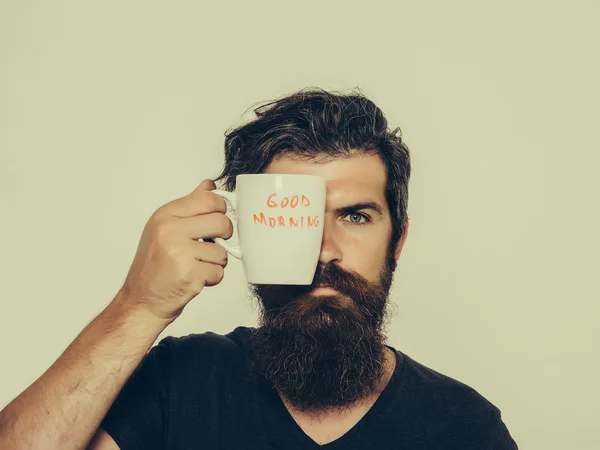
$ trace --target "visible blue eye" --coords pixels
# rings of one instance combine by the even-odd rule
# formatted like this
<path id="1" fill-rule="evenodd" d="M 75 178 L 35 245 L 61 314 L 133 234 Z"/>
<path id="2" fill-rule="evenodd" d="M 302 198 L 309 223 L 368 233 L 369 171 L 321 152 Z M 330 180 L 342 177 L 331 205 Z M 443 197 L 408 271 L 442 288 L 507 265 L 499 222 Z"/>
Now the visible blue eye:
<path id="1" fill-rule="evenodd" d="M 349 218 L 349 220 L 345 220 L 346 222 L 350 222 L 351 224 L 362 225 L 368 222 L 369 222 L 369 218 L 365 215 L 360 213 L 350 213 L 343 217 L 345 217 Z M 364 219 L 364 221 L 360 220 Z"/>

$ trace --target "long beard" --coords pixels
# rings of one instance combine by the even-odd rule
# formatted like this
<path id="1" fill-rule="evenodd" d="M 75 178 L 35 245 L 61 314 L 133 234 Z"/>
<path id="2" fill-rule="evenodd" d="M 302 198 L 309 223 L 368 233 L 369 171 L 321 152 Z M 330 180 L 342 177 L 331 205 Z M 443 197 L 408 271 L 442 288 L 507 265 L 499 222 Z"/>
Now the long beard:
<path id="1" fill-rule="evenodd" d="M 378 282 L 370 282 L 354 272 L 345 271 L 334 263 L 318 266 L 312 284 L 307 286 L 257 285 L 251 286 L 253 292 L 260 301 L 260 325 L 252 340 L 254 355 L 254 369 L 263 376 L 298 410 L 318 413 L 336 408 L 342 409 L 375 392 L 384 371 L 385 351 L 385 337 L 382 329 L 386 316 L 386 306 L 396 263 L 393 252 L 390 248 Z M 326 284 L 337 290 L 339 294 L 330 296 L 313 296 L 308 293 L 319 284 Z"/>

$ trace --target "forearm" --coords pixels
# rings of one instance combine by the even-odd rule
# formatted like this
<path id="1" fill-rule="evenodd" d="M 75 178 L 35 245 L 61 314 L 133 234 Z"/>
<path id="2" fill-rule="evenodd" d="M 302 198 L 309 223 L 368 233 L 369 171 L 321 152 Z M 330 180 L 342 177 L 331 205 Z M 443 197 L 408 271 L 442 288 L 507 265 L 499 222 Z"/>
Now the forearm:
<path id="1" fill-rule="evenodd" d="M 128 302 L 118 295 L 113 302 L 86 327 L 51 367 L 35 382 L 0 412 L 0 449 L 22 450 L 31 449 L 57 450 L 84 449 L 96 431 L 109 408 L 127 380 L 141 361 L 167 323 L 159 321 L 140 311 L 128 311 L 124 306 Z"/>

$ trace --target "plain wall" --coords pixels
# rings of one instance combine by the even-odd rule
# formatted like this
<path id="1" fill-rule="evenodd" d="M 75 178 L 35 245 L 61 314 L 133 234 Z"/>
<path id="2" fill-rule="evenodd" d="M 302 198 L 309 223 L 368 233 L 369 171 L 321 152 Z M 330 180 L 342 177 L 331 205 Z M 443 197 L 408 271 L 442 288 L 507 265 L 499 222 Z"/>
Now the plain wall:
<path id="1" fill-rule="evenodd" d="M 391 293 L 396 313 L 389 329 L 389 343 L 422 363 L 469 384 L 501 409 L 505 423 L 522 449 L 600 449 L 597 429 L 600 369 L 597 353 L 599 338 L 600 168 L 599 2 L 521 1 L 322 2 L 74 1 L 0 1 L 0 408 L 43 373 L 80 331 L 112 299 L 125 278 L 145 222 L 157 207 L 189 192 L 204 178 L 216 176 L 223 163 L 223 133 L 251 116 L 243 113 L 254 104 L 309 86 L 343 90 L 358 87 L 384 110 L 392 126 L 399 126 L 412 153 L 413 171 L 409 199 L 410 230 Z M 231 257 L 224 282 L 201 293 L 163 336 L 212 331 L 226 333 L 238 325 L 256 325 L 256 311 L 248 296 L 241 264 Z"/>

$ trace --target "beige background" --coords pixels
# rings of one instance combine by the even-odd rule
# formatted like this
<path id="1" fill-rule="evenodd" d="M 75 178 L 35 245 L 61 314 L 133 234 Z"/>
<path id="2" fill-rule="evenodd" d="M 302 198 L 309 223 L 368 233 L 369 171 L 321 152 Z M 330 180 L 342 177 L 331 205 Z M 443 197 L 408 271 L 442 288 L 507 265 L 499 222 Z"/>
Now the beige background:
<path id="1" fill-rule="evenodd" d="M 223 131 L 241 122 L 244 111 L 255 103 L 311 85 L 340 89 L 360 86 L 402 130 L 414 157 L 410 189 L 411 230 L 397 273 L 392 297 L 397 306 L 388 341 L 421 362 L 473 386 L 502 410 L 505 422 L 522 449 L 600 449 L 598 414 L 600 367 L 597 356 L 599 302 L 600 154 L 599 3 L 594 1 L 414 2 L 292 2 L 108 1 L 101 2 L 1 0 L 0 5 L 0 302 L 0 407 L 6 404 L 45 370 L 93 316 L 109 302 L 122 283 L 147 218 L 161 204 L 190 192 L 202 179 L 216 175 L 222 164 Z M 239 325 L 255 325 L 255 312 L 247 294 L 240 262 L 232 261 L 220 286 L 205 290 L 164 334 L 181 335 L 208 330 L 225 333 Z"/>

